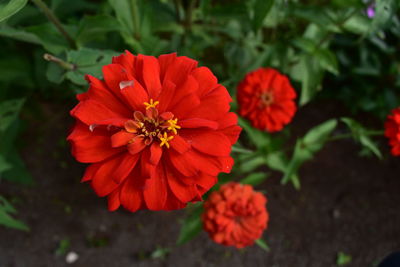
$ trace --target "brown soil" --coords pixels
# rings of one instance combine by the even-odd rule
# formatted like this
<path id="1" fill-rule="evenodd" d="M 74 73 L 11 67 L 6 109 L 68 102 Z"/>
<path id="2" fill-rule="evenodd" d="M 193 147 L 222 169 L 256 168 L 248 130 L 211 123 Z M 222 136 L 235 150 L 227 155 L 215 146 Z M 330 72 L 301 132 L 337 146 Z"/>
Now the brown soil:
<path id="1" fill-rule="evenodd" d="M 70 155 L 68 146 L 63 141 L 72 120 L 66 117 L 70 107 L 50 105 L 44 105 L 45 116 L 39 121 L 32 121 L 25 137 L 31 141 L 22 152 L 28 168 L 37 182 L 33 187 L 25 187 L 2 181 L 1 194 L 9 198 L 15 197 L 14 202 L 19 212 L 19 217 L 29 225 L 32 231 L 27 233 L 0 227 L 0 267 L 49 266 L 67 266 L 64 255 L 55 255 L 61 239 L 69 239 L 71 245 L 68 251 L 75 251 L 80 257 L 72 266 L 232 266 L 317 267 L 335 266 L 337 252 L 345 252 L 354 258 L 349 266 L 373 266 L 389 252 L 400 249 L 400 178 L 400 161 L 386 153 L 386 160 L 358 156 L 359 146 L 351 141 L 337 141 L 326 146 L 313 161 L 306 163 L 300 170 L 302 189 L 298 192 L 290 186 L 280 186 L 278 174 L 274 174 L 257 189 L 267 191 L 270 223 L 264 236 L 272 250 L 268 254 L 256 246 L 241 251 L 216 245 L 203 233 L 192 241 L 180 247 L 174 246 L 185 211 L 161 212 L 142 211 L 132 214 L 122 211 L 111 213 L 107 211 L 105 199 L 97 198 L 88 185 L 79 183 L 85 166 L 75 162 Z M 318 104 L 301 109 L 293 124 L 294 136 L 302 134 L 310 127 L 328 118 L 340 115 L 335 104 L 327 105 Z M 164 259 L 151 259 L 150 254 L 159 247 L 173 249 Z M 386 147 L 386 140 L 381 139 L 381 146 Z"/>

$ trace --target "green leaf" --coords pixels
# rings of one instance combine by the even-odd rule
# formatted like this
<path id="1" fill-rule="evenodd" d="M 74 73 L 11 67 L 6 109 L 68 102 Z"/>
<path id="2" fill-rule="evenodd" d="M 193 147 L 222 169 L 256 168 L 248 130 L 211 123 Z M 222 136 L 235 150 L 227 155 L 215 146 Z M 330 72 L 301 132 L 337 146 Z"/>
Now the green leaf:
<path id="1" fill-rule="evenodd" d="M 315 54 L 319 61 L 321 67 L 326 70 L 336 75 L 340 74 L 339 73 L 338 68 L 338 64 L 337 59 L 334 53 L 327 49 L 318 49 Z"/>
<path id="2" fill-rule="evenodd" d="M 28 31 L 13 28 L 6 25 L 3 25 L 0 29 L 0 36 L 2 36 L 15 39 L 17 40 L 26 42 L 40 45 L 41 43 L 40 39 L 34 34 L 32 33 L 26 32 Z"/>
<path id="3" fill-rule="evenodd" d="M 110 16 L 104 15 L 97 15 L 95 16 L 85 16 L 81 21 L 76 35 L 76 39 L 77 43 L 82 44 L 88 43 L 90 41 L 97 39 L 106 39 L 106 33 L 119 30 L 119 26 L 118 21 L 114 18 Z"/>
<path id="4" fill-rule="evenodd" d="M 4 157 L 0 154 L 0 174 L 4 171 L 5 171 L 11 168 L 12 166 L 6 161 Z"/>
<path id="5" fill-rule="evenodd" d="M 369 18 L 364 15 L 359 14 L 355 14 L 350 18 L 343 24 L 343 28 L 353 33 L 358 34 L 364 35 L 367 34 L 370 29 L 371 21 Z"/>
<path id="6" fill-rule="evenodd" d="M 368 134 L 370 131 L 361 125 L 361 124 L 354 120 L 350 118 L 341 118 L 341 121 L 345 123 L 351 131 L 353 139 L 358 142 L 374 154 L 379 158 L 382 159 L 382 155 L 378 147 L 374 142 L 369 136 Z"/>
<path id="7" fill-rule="evenodd" d="M 240 164 L 239 164 L 241 172 L 245 173 L 250 172 L 261 166 L 265 164 L 265 158 L 261 155 L 257 155 L 253 154 L 251 155 L 247 155 L 239 156 L 239 160 Z"/>
<path id="8" fill-rule="evenodd" d="M 22 184 L 27 185 L 31 185 L 35 182 L 34 181 L 31 175 L 27 169 L 25 164 L 24 162 L 19 155 L 18 151 L 14 148 L 12 148 L 12 150 L 8 152 L 6 156 L 6 160 L 8 161 L 11 166 L 10 168 L 3 172 L 2 177 L 4 179 L 5 179 Z"/>
<path id="9" fill-rule="evenodd" d="M 25 231 L 29 231 L 29 228 L 22 222 L 13 218 L 10 214 L 14 214 L 17 212 L 14 208 L 4 197 L 0 196 L 0 224 L 5 226 L 8 227 L 17 229 Z"/>
<path id="10" fill-rule="evenodd" d="M 268 245 L 265 240 L 264 240 L 260 238 L 261 239 L 257 239 L 255 242 L 256 244 L 264 250 L 268 252 L 270 251 L 270 249 Z"/>
<path id="11" fill-rule="evenodd" d="M 375 14 L 371 24 L 371 28 L 370 31 L 373 33 L 382 29 L 391 22 L 392 18 L 395 14 L 397 7 L 396 0 L 376 0 L 375 3 L 376 5 L 375 10 Z"/>
<path id="12" fill-rule="evenodd" d="M 27 0 L 9 0 L 8 3 L 0 3 L 0 22 L 1 22 L 15 14 L 20 10 L 27 4 Z"/>
<path id="13" fill-rule="evenodd" d="M 244 130 L 252 143 L 258 148 L 263 147 L 269 144 L 270 142 L 270 138 L 267 133 L 261 131 L 257 129 L 252 127 L 250 123 L 246 120 L 240 117 L 239 116 L 239 121 L 238 119 L 239 124 Z"/>
<path id="14" fill-rule="evenodd" d="M 304 137 L 297 140 L 295 145 L 295 149 L 293 153 L 292 157 L 285 170 L 284 175 L 281 181 L 282 184 L 285 184 L 291 180 L 295 187 L 300 187 L 300 184 L 298 180 L 297 172 L 300 167 L 304 162 L 309 160 L 313 158 L 314 154 L 320 150 L 323 146 L 331 133 L 337 125 L 337 120 L 331 119 L 309 130 Z"/>
<path id="15" fill-rule="evenodd" d="M 266 180 L 268 176 L 268 173 L 263 172 L 259 172 L 257 173 L 253 173 L 249 175 L 240 181 L 240 183 L 245 184 L 249 184 L 255 186 L 260 184 Z"/>
<path id="16" fill-rule="evenodd" d="M 89 74 L 99 78 L 102 74 L 101 70 L 103 65 L 110 64 L 113 56 L 117 56 L 119 54 L 117 52 L 109 50 L 99 50 L 87 48 L 82 48 L 76 51 L 69 51 L 67 54 L 67 61 L 70 63 L 75 65 L 75 69 L 67 72 L 66 74 L 66 78 L 79 85 L 86 85 L 87 83 L 84 78 L 85 74 Z"/>
<path id="17" fill-rule="evenodd" d="M 25 99 L 12 99 L 14 100 L 9 100 L 1 102 L 0 105 L 0 122 L 1 120 L 0 127 L 0 131 L 5 131 L 9 126 L 16 118 L 18 115 L 20 110 L 24 103 Z"/>
<path id="18" fill-rule="evenodd" d="M 69 45 L 68 43 L 55 27 L 54 25 L 49 23 L 44 24 L 32 26 L 25 28 L 26 32 L 33 34 L 39 39 L 42 46 L 48 51 L 54 54 L 59 54 L 69 49 Z"/>
<path id="19" fill-rule="evenodd" d="M 57 250 L 55 251 L 55 255 L 60 256 L 65 255 L 68 251 L 71 245 L 70 242 L 71 241 L 67 238 L 63 238 L 65 239 L 60 240 Z"/>
<path id="20" fill-rule="evenodd" d="M 351 255 L 346 254 L 342 252 L 339 252 L 337 256 L 336 264 L 339 266 L 343 266 L 348 264 L 351 263 L 352 259 Z"/>
<path id="21" fill-rule="evenodd" d="M 253 11 L 254 11 L 254 16 L 252 22 L 253 30 L 256 31 L 260 28 L 262 27 L 264 19 L 268 14 L 272 7 L 274 3 L 274 1 L 272 0 L 256 0 Z"/>
<path id="22" fill-rule="evenodd" d="M 183 223 L 177 242 L 177 245 L 181 245 L 187 242 L 192 239 L 201 232 L 202 228 L 201 214 L 203 211 L 202 205 L 193 211 L 191 215 L 187 217 Z"/>

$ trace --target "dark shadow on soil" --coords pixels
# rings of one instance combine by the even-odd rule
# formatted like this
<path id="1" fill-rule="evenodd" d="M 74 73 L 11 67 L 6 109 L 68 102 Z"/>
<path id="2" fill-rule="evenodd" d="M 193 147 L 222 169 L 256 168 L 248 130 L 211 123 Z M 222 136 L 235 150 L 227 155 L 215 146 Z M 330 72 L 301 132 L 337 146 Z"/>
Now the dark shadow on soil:
<path id="1" fill-rule="evenodd" d="M 348 266 L 373 266 L 389 252 L 400 249 L 400 214 L 399 210 L 400 196 L 400 160 L 389 156 L 386 148 L 384 161 L 358 156 L 360 147 L 352 141 L 338 141 L 328 144 L 312 161 L 305 164 L 300 171 L 302 190 L 297 192 L 290 186 L 280 186 L 279 175 L 275 174 L 256 189 L 267 191 L 270 223 L 264 237 L 272 249 L 268 254 L 256 246 L 241 251 L 216 245 L 203 233 L 192 241 L 180 247 L 173 246 L 180 230 L 180 223 L 185 211 L 161 212 L 142 211 L 132 214 L 122 211 L 111 213 L 107 211 L 106 200 L 96 197 L 88 185 L 79 183 L 85 166 L 75 162 L 70 155 L 68 145 L 63 141 L 72 121 L 67 115 L 68 107 L 57 105 L 43 105 L 45 120 L 30 122 L 30 128 L 23 136 L 32 141 L 23 152 L 24 159 L 36 182 L 34 187 L 25 187 L 1 181 L 1 194 L 13 199 L 20 218 L 32 228 L 29 234 L 0 227 L 0 267 L 49 266 L 66 266 L 65 255 L 59 256 L 55 253 L 61 240 L 69 239 L 71 245 L 68 251 L 74 251 L 79 254 L 79 259 L 72 266 L 222 266 L 320 267 L 335 266 L 337 252 L 344 252 L 351 255 L 354 260 Z M 303 134 L 307 129 L 329 118 L 343 115 L 336 105 L 324 103 L 307 107 L 300 110 L 293 123 L 294 136 Z M 148 256 L 158 247 L 171 248 L 172 252 L 163 259 L 152 259 Z M 381 147 L 386 147 L 386 140 L 381 139 Z"/>

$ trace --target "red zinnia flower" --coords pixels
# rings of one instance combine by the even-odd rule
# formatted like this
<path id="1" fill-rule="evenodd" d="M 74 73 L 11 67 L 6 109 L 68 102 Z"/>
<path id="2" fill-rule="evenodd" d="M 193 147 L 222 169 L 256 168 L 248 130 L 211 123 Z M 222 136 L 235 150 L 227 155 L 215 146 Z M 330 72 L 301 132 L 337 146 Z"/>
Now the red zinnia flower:
<path id="1" fill-rule="evenodd" d="M 400 108 L 396 108 L 392 110 L 392 114 L 388 115 L 384 127 L 385 125 L 385 136 L 389 139 L 389 143 L 392 147 L 391 151 L 392 155 L 396 156 L 400 156 Z"/>
<path id="2" fill-rule="evenodd" d="M 287 77 L 275 70 L 270 68 L 260 68 L 247 74 L 238 87 L 237 97 L 239 105 L 239 114 L 245 118 L 249 119 L 254 127 L 264 131 L 275 132 L 281 130 L 284 126 L 290 122 L 296 111 L 296 105 L 294 101 L 296 97 L 296 93 L 292 87 Z"/>
<path id="3" fill-rule="evenodd" d="M 265 206 L 268 201 L 262 193 L 253 191 L 252 185 L 243 185 L 233 182 L 224 185 L 217 191 L 212 192 L 204 205 L 204 212 L 202 216 L 204 230 L 208 232 L 211 239 L 220 244 L 228 246 L 234 246 L 238 248 L 242 248 L 253 244 L 255 240 L 259 239 L 267 226 L 269 216 Z"/>
<path id="4" fill-rule="evenodd" d="M 68 138 L 72 146 L 72 153 L 78 161 L 91 164 L 86 170 L 82 181 L 89 181 L 95 192 L 100 196 L 108 196 L 109 210 L 115 210 L 121 205 L 132 212 L 139 209 L 166 210 L 183 208 L 187 202 L 201 200 L 201 196 L 214 185 L 220 172 L 229 173 L 234 162 L 230 155 L 231 147 L 236 141 L 241 130 L 237 123 L 237 116 L 229 111 L 231 98 L 225 88 L 217 82 L 216 78 L 207 67 L 197 67 L 197 61 L 184 57 L 178 57 L 174 54 L 162 55 L 158 58 L 142 55 L 135 56 L 126 50 L 126 53 L 112 59 L 112 63 L 103 67 L 104 80 L 100 80 L 87 74 L 86 78 L 90 85 L 89 92 L 77 96 L 80 103 L 70 112 L 77 122 Z"/>

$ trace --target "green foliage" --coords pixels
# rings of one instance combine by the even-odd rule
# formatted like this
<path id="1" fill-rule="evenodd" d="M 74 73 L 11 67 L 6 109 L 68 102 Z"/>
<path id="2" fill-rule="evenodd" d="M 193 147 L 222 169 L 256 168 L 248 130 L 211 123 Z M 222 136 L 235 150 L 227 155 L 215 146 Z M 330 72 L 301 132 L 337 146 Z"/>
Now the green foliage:
<path id="1" fill-rule="evenodd" d="M 16 229 L 25 231 L 29 231 L 29 229 L 25 224 L 18 220 L 14 219 L 11 215 L 16 213 L 15 209 L 4 197 L 0 196 L 0 224 L 5 226 L 8 227 Z"/>
<path id="2" fill-rule="evenodd" d="M 203 212 L 203 208 L 202 205 L 195 205 L 192 210 L 190 215 L 186 217 L 182 225 L 179 236 L 177 241 L 177 245 L 182 245 L 192 239 L 200 233 L 202 228 L 201 213 Z"/>
<path id="3" fill-rule="evenodd" d="M 1 22 L 14 15 L 26 5 L 28 1 L 26 0 L 11 0 L 7 1 L 4 1 L 7 3 L 2 2 L 1 4 L 0 2 L 0 22 Z"/>
<path id="4" fill-rule="evenodd" d="M 268 174 L 264 172 L 255 172 L 257 173 L 252 173 L 250 174 L 240 181 L 240 183 L 244 184 L 248 184 L 254 186 L 258 185 L 262 183 L 268 178 Z"/>
<path id="5" fill-rule="evenodd" d="M 337 256 L 337 258 L 336 262 L 337 266 L 343 266 L 348 264 L 351 263 L 352 259 L 351 255 L 343 253 L 344 252 L 339 252 Z"/>
<path id="6" fill-rule="evenodd" d="M 255 242 L 258 246 L 267 252 L 271 251 L 270 250 L 270 249 L 268 245 L 265 240 L 261 239 L 257 239 Z"/>

